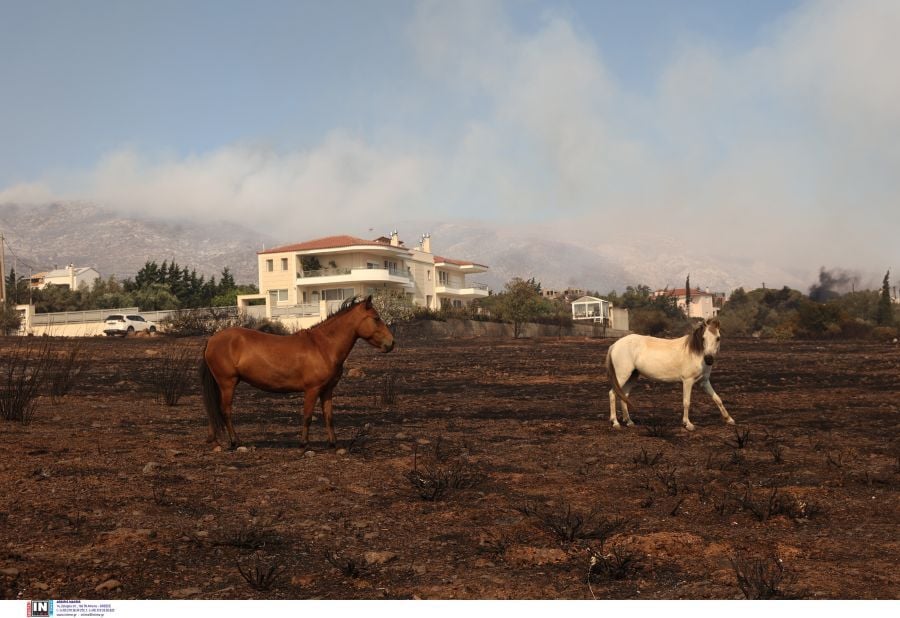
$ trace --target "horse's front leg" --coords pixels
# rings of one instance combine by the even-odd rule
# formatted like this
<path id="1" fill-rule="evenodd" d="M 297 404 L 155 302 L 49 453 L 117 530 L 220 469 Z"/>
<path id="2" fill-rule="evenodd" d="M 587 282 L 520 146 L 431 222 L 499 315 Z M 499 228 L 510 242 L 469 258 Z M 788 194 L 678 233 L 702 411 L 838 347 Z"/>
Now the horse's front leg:
<path id="1" fill-rule="evenodd" d="M 704 380 L 702 385 L 704 389 L 711 397 L 718 408 L 724 421 L 729 424 L 734 426 L 735 422 L 726 409 L 721 399 L 712 387 L 708 378 Z"/>
<path id="2" fill-rule="evenodd" d="M 301 448 L 306 449 L 308 442 L 309 429 L 311 424 L 316 401 L 320 392 L 316 389 L 309 389 L 304 392 L 304 399 L 302 411 L 303 417 L 301 431 Z"/>
<path id="3" fill-rule="evenodd" d="M 683 382 L 683 417 L 682 422 L 685 429 L 692 432 L 695 428 L 689 419 L 689 413 L 691 398 L 691 393 L 694 382 L 694 379 L 685 379 Z"/>
<path id="4" fill-rule="evenodd" d="M 336 448 L 336 436 L 333 427 L 333 409 L 332 402 L 333 388 L 328 386 L 322 393 L 321 398 L 324 420 L 330 448 Z"/>

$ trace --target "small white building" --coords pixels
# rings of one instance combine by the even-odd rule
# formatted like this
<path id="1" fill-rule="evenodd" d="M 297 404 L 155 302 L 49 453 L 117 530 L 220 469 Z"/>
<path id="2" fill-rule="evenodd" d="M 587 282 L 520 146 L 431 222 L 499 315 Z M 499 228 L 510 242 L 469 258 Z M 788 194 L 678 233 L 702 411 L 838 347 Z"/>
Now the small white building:
<path id="1" fill-rule="evenodd" d="M 578 321 L 585 321 L 600 322 L 613 329 L 625 331 L 629 330 L 629 322 L 627 309 L 614 306 L 607 300 L 591 296 L 583 296 L 572 302 L 572 319 Z"/>
<path id="2" fill-rule="evenodd" d="M 658 290 L 653 293 L 653 297 L 665 296 L 670 297 L 675 299 L 676 305 L 681 310 L 690 318 L 698 318 L 707 319 L 715 316 L 718 314 L 720 302 L 724 300 L 724 295 L 711 293 L 708 289 L 704 291 L 698 288 L 690 290 L 690 307 L 687 306 L 687 290 L 683 288 Z"/>
<path id="3" fill-rule="evenodd" d="M 90 287 L 93 285 L 94 281 L 100 278 L 100 273 L 92 267 L 77 267 L 70 263 L 66 268 L 53 270 L 45 273 L 40 273 L 32 278 L 32 286 L 40 289 L 44 289 L 50 285 L 66 286 L 73 290 L 77 290 L 82 283 Z"/>

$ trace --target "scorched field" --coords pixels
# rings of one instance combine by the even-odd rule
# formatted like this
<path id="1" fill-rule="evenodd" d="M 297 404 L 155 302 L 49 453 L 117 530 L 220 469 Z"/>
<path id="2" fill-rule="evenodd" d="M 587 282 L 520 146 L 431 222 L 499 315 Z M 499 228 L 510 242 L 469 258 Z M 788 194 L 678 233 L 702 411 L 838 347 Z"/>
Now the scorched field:
<path id="1" fill-rule="evenodd" d="M 241 384 L 236 399 L 235 427 L 243 445 L 238 451 L 214 450 L 205 442 L 207 428 L 195 368 L 204 341 L 154 338 L 51 340 L 58 380 L 70 379 L 52 396 L 44 383 L 28 423 L 0 420 L 0 584 L 4 598 L 398 599 L 499 598 L 525 599 L 820 598 L 897 598 L 900 515 L 900 348 L 895 344 L 852 342 L 784 342 L 725 339 L 711 378 L 738 426 L 726 426 L 704 391 L 694 389 L 691 434 L 681 429 L 681 386 L 641 381 L 632 393 L 634 427 L 611 431 L 603 360 L 609 339 L 488 340 L 425 339 L 408 328 L 392 354 L 381 354 L 360 341 L 349 357 L 335 396 L 336 451 L 328 449 L 318 410 L 308 453 L 299 448 L 299 395 L 265 394 Z M 21 339 L 0 342 L 5 359 L 20 351 Z M 179 398 L 179 375 L 187 388 Z"/>

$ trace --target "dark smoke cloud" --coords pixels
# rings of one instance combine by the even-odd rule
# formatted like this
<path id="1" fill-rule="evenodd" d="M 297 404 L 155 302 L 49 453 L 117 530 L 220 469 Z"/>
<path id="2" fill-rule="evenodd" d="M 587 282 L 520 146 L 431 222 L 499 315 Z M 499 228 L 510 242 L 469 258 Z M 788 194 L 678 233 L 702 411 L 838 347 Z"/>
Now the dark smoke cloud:
<path id="1" fill-rule="evenodd" d="M 810 299 L 817 302 L 825 302 L 838 297 L 845 293 L 852 291 L 859 285 L 859 276 L 840 269 L 825 270 L 825 267 L 820 267 L 819 282 L 811 286 L 809 292 Z"/>

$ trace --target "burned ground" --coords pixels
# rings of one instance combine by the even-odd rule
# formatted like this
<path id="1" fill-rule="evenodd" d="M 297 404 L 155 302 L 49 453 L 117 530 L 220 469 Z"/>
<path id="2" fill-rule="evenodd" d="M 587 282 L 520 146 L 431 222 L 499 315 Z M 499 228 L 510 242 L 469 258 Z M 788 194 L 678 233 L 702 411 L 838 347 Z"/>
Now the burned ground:
<path id="1" fill-rule="evenodd" d="M 602 362 L 609 340 L 427 340 L 408 334 L 388 356 L 360 342 L 349 358 L 335 398 L 338 452 L 328 450 L 319 414 L 311 430 L 312 456 L 299 450 L 299 395 L 267 395 L 244 385 L 237 390 L 235 426 L 246 450 L 215 452 L 205 444 L 206 422 L 194 376 L 177 406 L 168 407 L 152 394 L 152 376 L 173 375 L 158 368 L 173 358 L 171 346 L 191 346 L 198 357 L 204 342 L 149 339 L 84 340 L 89 359 L 71 392 L 59 398 L 40 397 L 29 425 L 0 420 L 0 584 L 4 598 L 731 598 L 779 596 L 790 598 L 897 598 L 900 582 L 897 572 L 900 469 L 900 351 L 894 344 L 725 340 L 711 380 L 739 425 L 729 428 L 701 389 L 694 390 L 693 434 L 680 429 L 680 386 L 640 382 L 633 392 L 635 427 L 611 431 Z"/>

